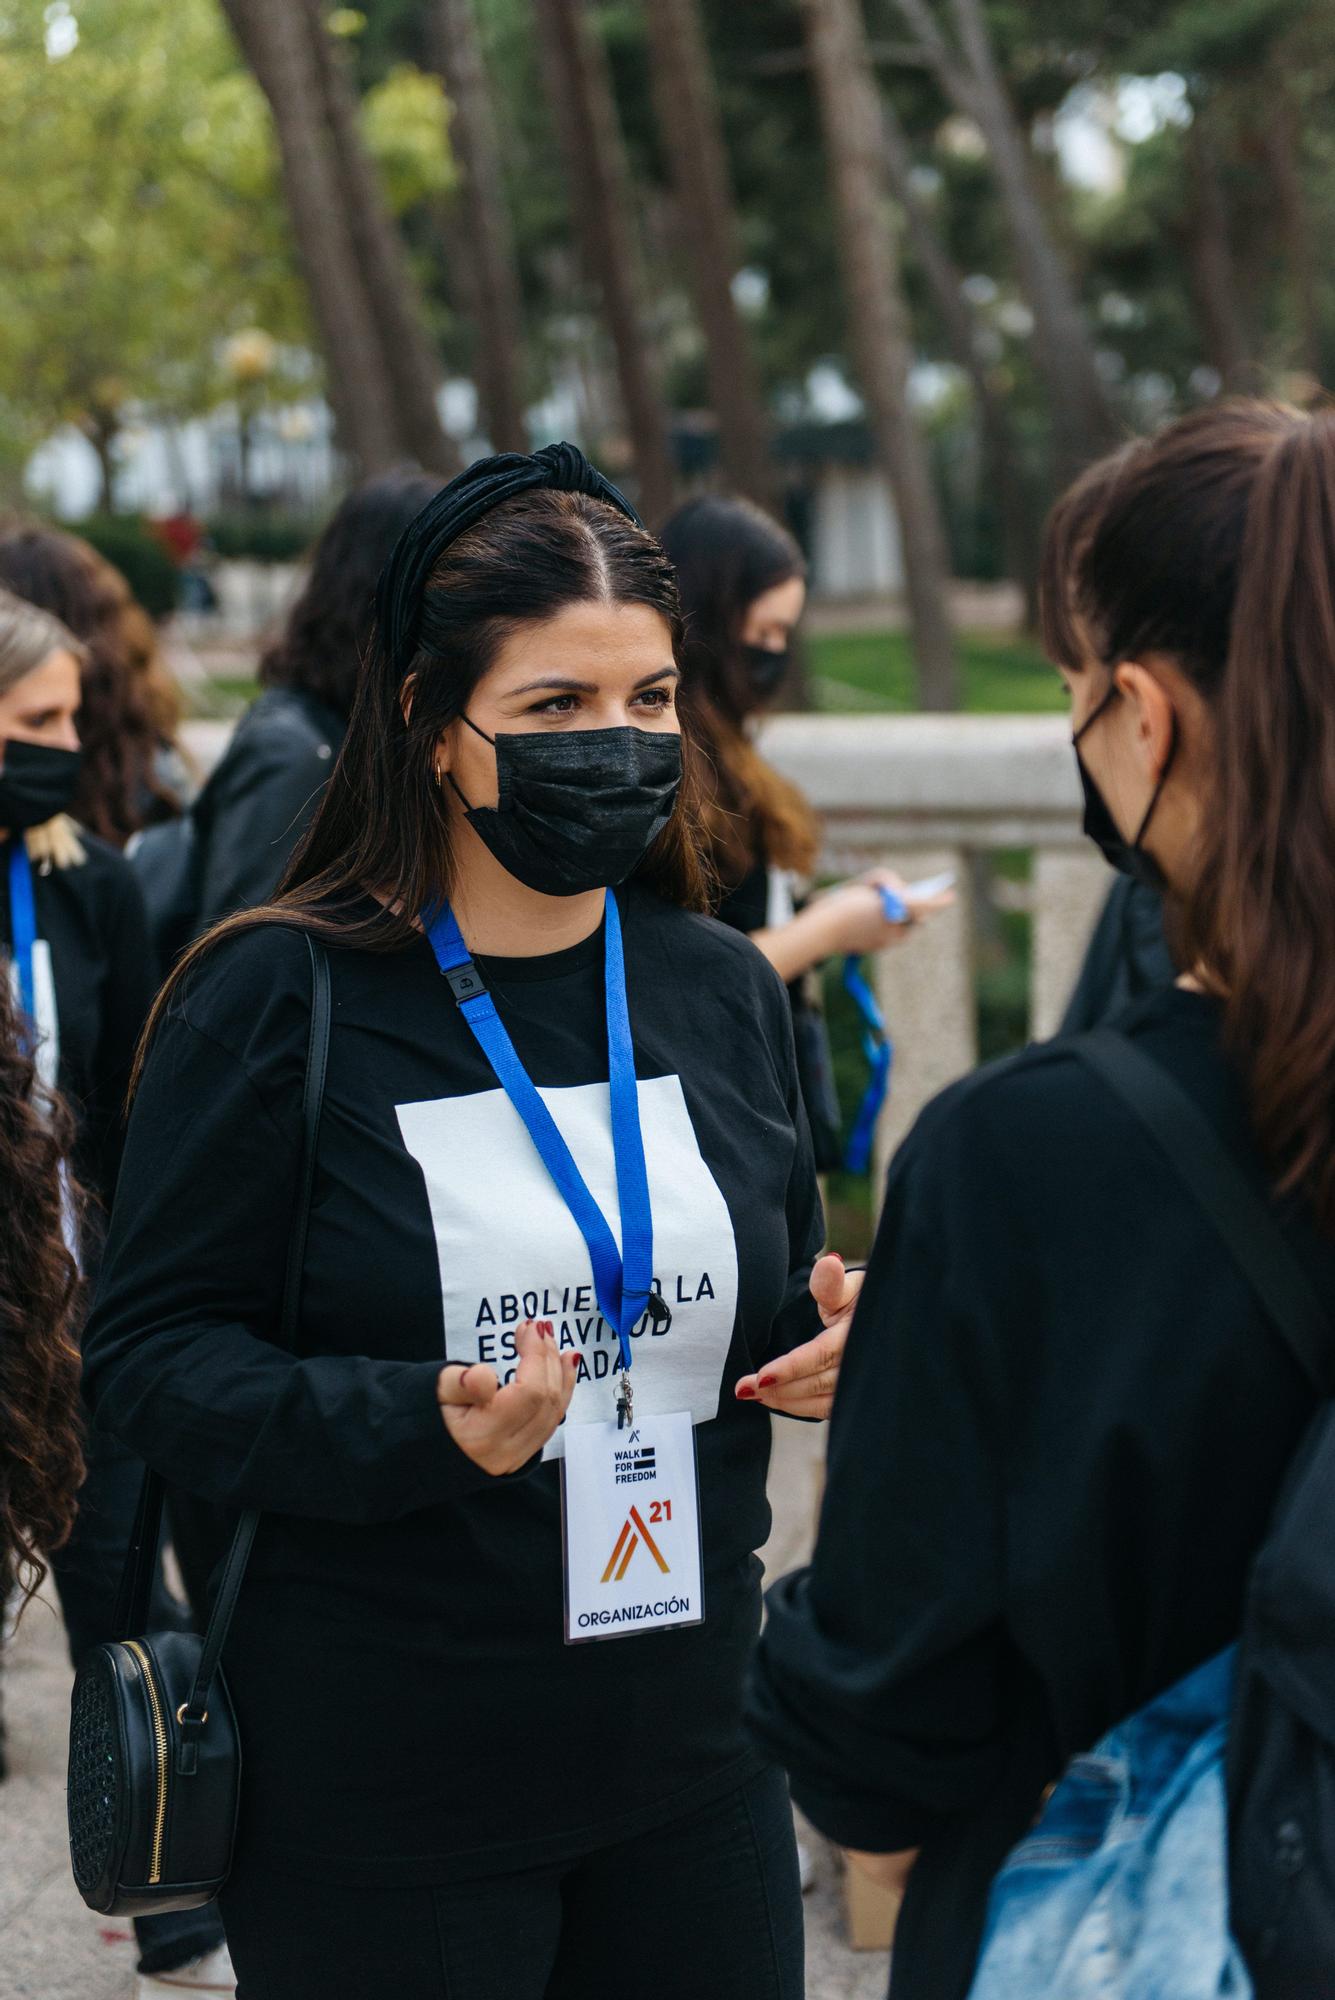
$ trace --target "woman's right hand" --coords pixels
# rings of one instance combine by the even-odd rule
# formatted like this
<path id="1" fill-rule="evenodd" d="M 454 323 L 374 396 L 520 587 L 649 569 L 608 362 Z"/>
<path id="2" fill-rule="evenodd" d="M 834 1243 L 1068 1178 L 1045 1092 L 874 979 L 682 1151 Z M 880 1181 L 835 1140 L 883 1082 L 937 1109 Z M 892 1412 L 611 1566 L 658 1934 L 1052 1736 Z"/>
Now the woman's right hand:
<path id="1" fill-rule="evenodd" d="M 519 1363 L 513 1379 L 502 1387 L 495 1370 L 486 1364 L 447 1365 L 438 1376 L 437 1393 L 445 1426 L 462 1451 L 487 1473 L 498 1477 L 519 1469 L 550 1440 L 568 1409 L 578 1375 L 578 1355 L 573 1350 L 562 1355 L 556 1346 L 551 1322 L 524 1321 L 515 1331 Z"/>

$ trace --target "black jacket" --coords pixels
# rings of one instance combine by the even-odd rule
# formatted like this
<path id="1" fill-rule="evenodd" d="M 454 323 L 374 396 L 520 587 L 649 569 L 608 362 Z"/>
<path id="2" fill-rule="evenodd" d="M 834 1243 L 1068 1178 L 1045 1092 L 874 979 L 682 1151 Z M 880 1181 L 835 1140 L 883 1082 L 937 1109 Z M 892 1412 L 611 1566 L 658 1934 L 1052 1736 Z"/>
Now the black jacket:
<path id="1" fill-rule="evenodd" d="M 921 1847 L 895 1939 L 894 2000 L 963 2000 L 970 1983 L 992 1875 L 1069 1759 L 1238 1635 L 1248 1572 L 1315 1399 L 1208 1220 L 1131 1112 L 1059 1040 L 982 1071 L 933 1102 L 897 1156 L 841 1375 L 831 1428 L 828 1483 L 812 1567 L 775 1585 L 753 1685 L 750 1716 L 761 1746 L 788 1766 L 796 1801 L 834 1841 L 879 1853 Z M 1263 1190 L 1244 1092 L 1223 1050 L 1219 1008 L 1206 997 L 1168 986 L 1117 1023 L 1180 1081 Z M 1295 1201 L 1280 1210 L 1291 1243 L 1335 1315 L 1335 1249 Z"/>
<path id="2" fill-rule="evenodd" d="M 269 899 L 311 818 L 338 755 L 347 720 L 313 696 L 295 689 L 274 688 L 263 692 L 241 720 L 223 758 L 211 776 L 193 810 L 195 841 L 196 925 L 201 930 L 237 910 Z"/>

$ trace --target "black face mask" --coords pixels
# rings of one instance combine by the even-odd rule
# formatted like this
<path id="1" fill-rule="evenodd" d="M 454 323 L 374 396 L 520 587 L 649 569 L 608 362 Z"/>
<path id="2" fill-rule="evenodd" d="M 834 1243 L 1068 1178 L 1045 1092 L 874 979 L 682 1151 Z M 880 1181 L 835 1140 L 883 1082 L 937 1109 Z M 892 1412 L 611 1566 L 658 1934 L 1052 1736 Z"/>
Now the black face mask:
<path id="1" fill-rule="evenodd" d="M 1087 767 L 1079 749 L 1080 741 L 1121 692 L 1114 683 L 1072 737 L 1081 778 L 1085 803 L 1083 829 L 1115 869 L 1143 885 L 1162 891 L 1166 882 L 1158 862 L 1144 848 L 1143 843 L 1177 752 L 1176 719 L 1169 754 L 1137 831 L 1130 841 L 1122 834 L 1098 786 Z"/>
<path id="2" fill-rule="evenodd" d="M 562 897 L 621 884 L 632 874 L 669 821 L 683 774 L 680 736 L 630 727 L 550 733 L 539 731 L 488 736 L 465 716 L 466 724 L 496 749 L 499 800 L 495 808 L 471 808 L 451 774 L 446 773 L 471 825 L 498 861 L 518 880 L 539 893 Z"/>
<path id="3" fill-rule="evenodd" d="M 82 763 L 82 752 L 12 739 L 3 740 L 3 763 L 0 767 L 0 827 L 14 832 L 44 823 L 68 808 L 77 787 Z"/>
<path id="4" fill-rule="evenodd" d="M 787 646 L 778 650 L 752 645 L 744 645 L 741 649 L 749 686 L 758 699 L 765 700 L 772 696 L 783 682 L 790 663 L 791 651 Z"/>

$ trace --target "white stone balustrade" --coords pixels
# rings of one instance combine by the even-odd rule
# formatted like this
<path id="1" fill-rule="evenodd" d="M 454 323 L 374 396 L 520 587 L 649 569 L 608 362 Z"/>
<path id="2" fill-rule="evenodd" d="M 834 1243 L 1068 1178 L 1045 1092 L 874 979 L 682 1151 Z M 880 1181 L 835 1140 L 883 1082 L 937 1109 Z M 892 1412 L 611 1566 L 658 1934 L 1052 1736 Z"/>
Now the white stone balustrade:
<path id="1" fill-rule="evenodd" d="M 1030 890 L 1033 918 L 1030 1029 L 1037 1039 L 1053 1033 L 1111 876 L 1080 830 L 1081 797 L 1066 717 L 1055 715 L 784 716 L 771 719 L 760 738 L 766 755 L 803 789 L 827 827 L 823 871 L 838 875 L 885 863 L 910 880 L 954 869 L 957 903 L 905 945 L 879 958 L 876 981 L 896 1045 L 895 1081 L 878 1136 L 878 1153 L 883 1161 L 929 1097 L 976 1062 L 971 853 L 1018 846 L 1035 850 Z M 230 726 L 205 722 L 187 725 L 188 745 L 207 771 L 221 754 Z"/>
<path id="2" fill-rule="evenodd" d="M 1068 721 L 1061 715 L 780 716 L 767 723 L 761 742 L 767 756 L 804 790 L 827 828 L 823 869 L 838 875 L 885 863 L 910 880 L 954 869 L 957 904 L 906 944 L 879 957 L 876 984 L 896 1046 L 895 1081 L 877 1137 L 882 1165 L 930 1097 L 977 1061 L 971 853 L 1024 846 L 1035 850 L 1030 889 L 1033 927 L 1029 1031 L 1037 1039 L 1055 1031 L 1111 877 L 1105 864 L 1079 832 L 1082 804 Z"/>

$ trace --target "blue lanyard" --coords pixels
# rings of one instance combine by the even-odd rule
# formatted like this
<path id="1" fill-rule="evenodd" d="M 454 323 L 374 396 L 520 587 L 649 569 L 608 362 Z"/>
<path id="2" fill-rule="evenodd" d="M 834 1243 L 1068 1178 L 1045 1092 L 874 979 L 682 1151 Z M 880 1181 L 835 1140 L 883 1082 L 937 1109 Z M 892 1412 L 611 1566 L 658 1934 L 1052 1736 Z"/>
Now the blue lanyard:
<path id="1" fill-rule="evenodd" d="M 859 959 L 851 954 L 845 961 L 843 985 L 857 1007 L 863 1024 L 862 1048 L 870 1069 L 870 1077 L 846 1145 L 845 1170 L 861 1175 L 868 1168 L 878 1120 L 889 1091 L 894 1051 L 879 1004 L 861 969 Z M 901 898 L 883 886 L 880 892 L 887 922 L 904 922 L 908 913 Z"/>
<path id="2" fill-rule="evenodd" d="M 615 897 L 610 891 L 605 902 L 605 979 L 611 1120 L 622 1234 L 621 1249 L 547 1107 L 520 1060 L 447 904 L 422 918 L 440 970 L 448 980 L 463 1017 L 476 1038 L 583 1235 L 589 1253 L 600 1311 L 618 1336 L 623 1371 L 631 1368 L 630 1332 L 648 1310 L 658 1320 L 652 1284 L 653 1229 L 628 1010 L 621 921 Z"/>
<path id="3" fill-rule="evenodd" d="M 30 1024 L 36 1022 L 33 962 L 37 930 L 31 867 L 23 837 L 21 833 L 12 835 L 8 874 L 12 955 L 18 972 L 21 1006 Z"/>

